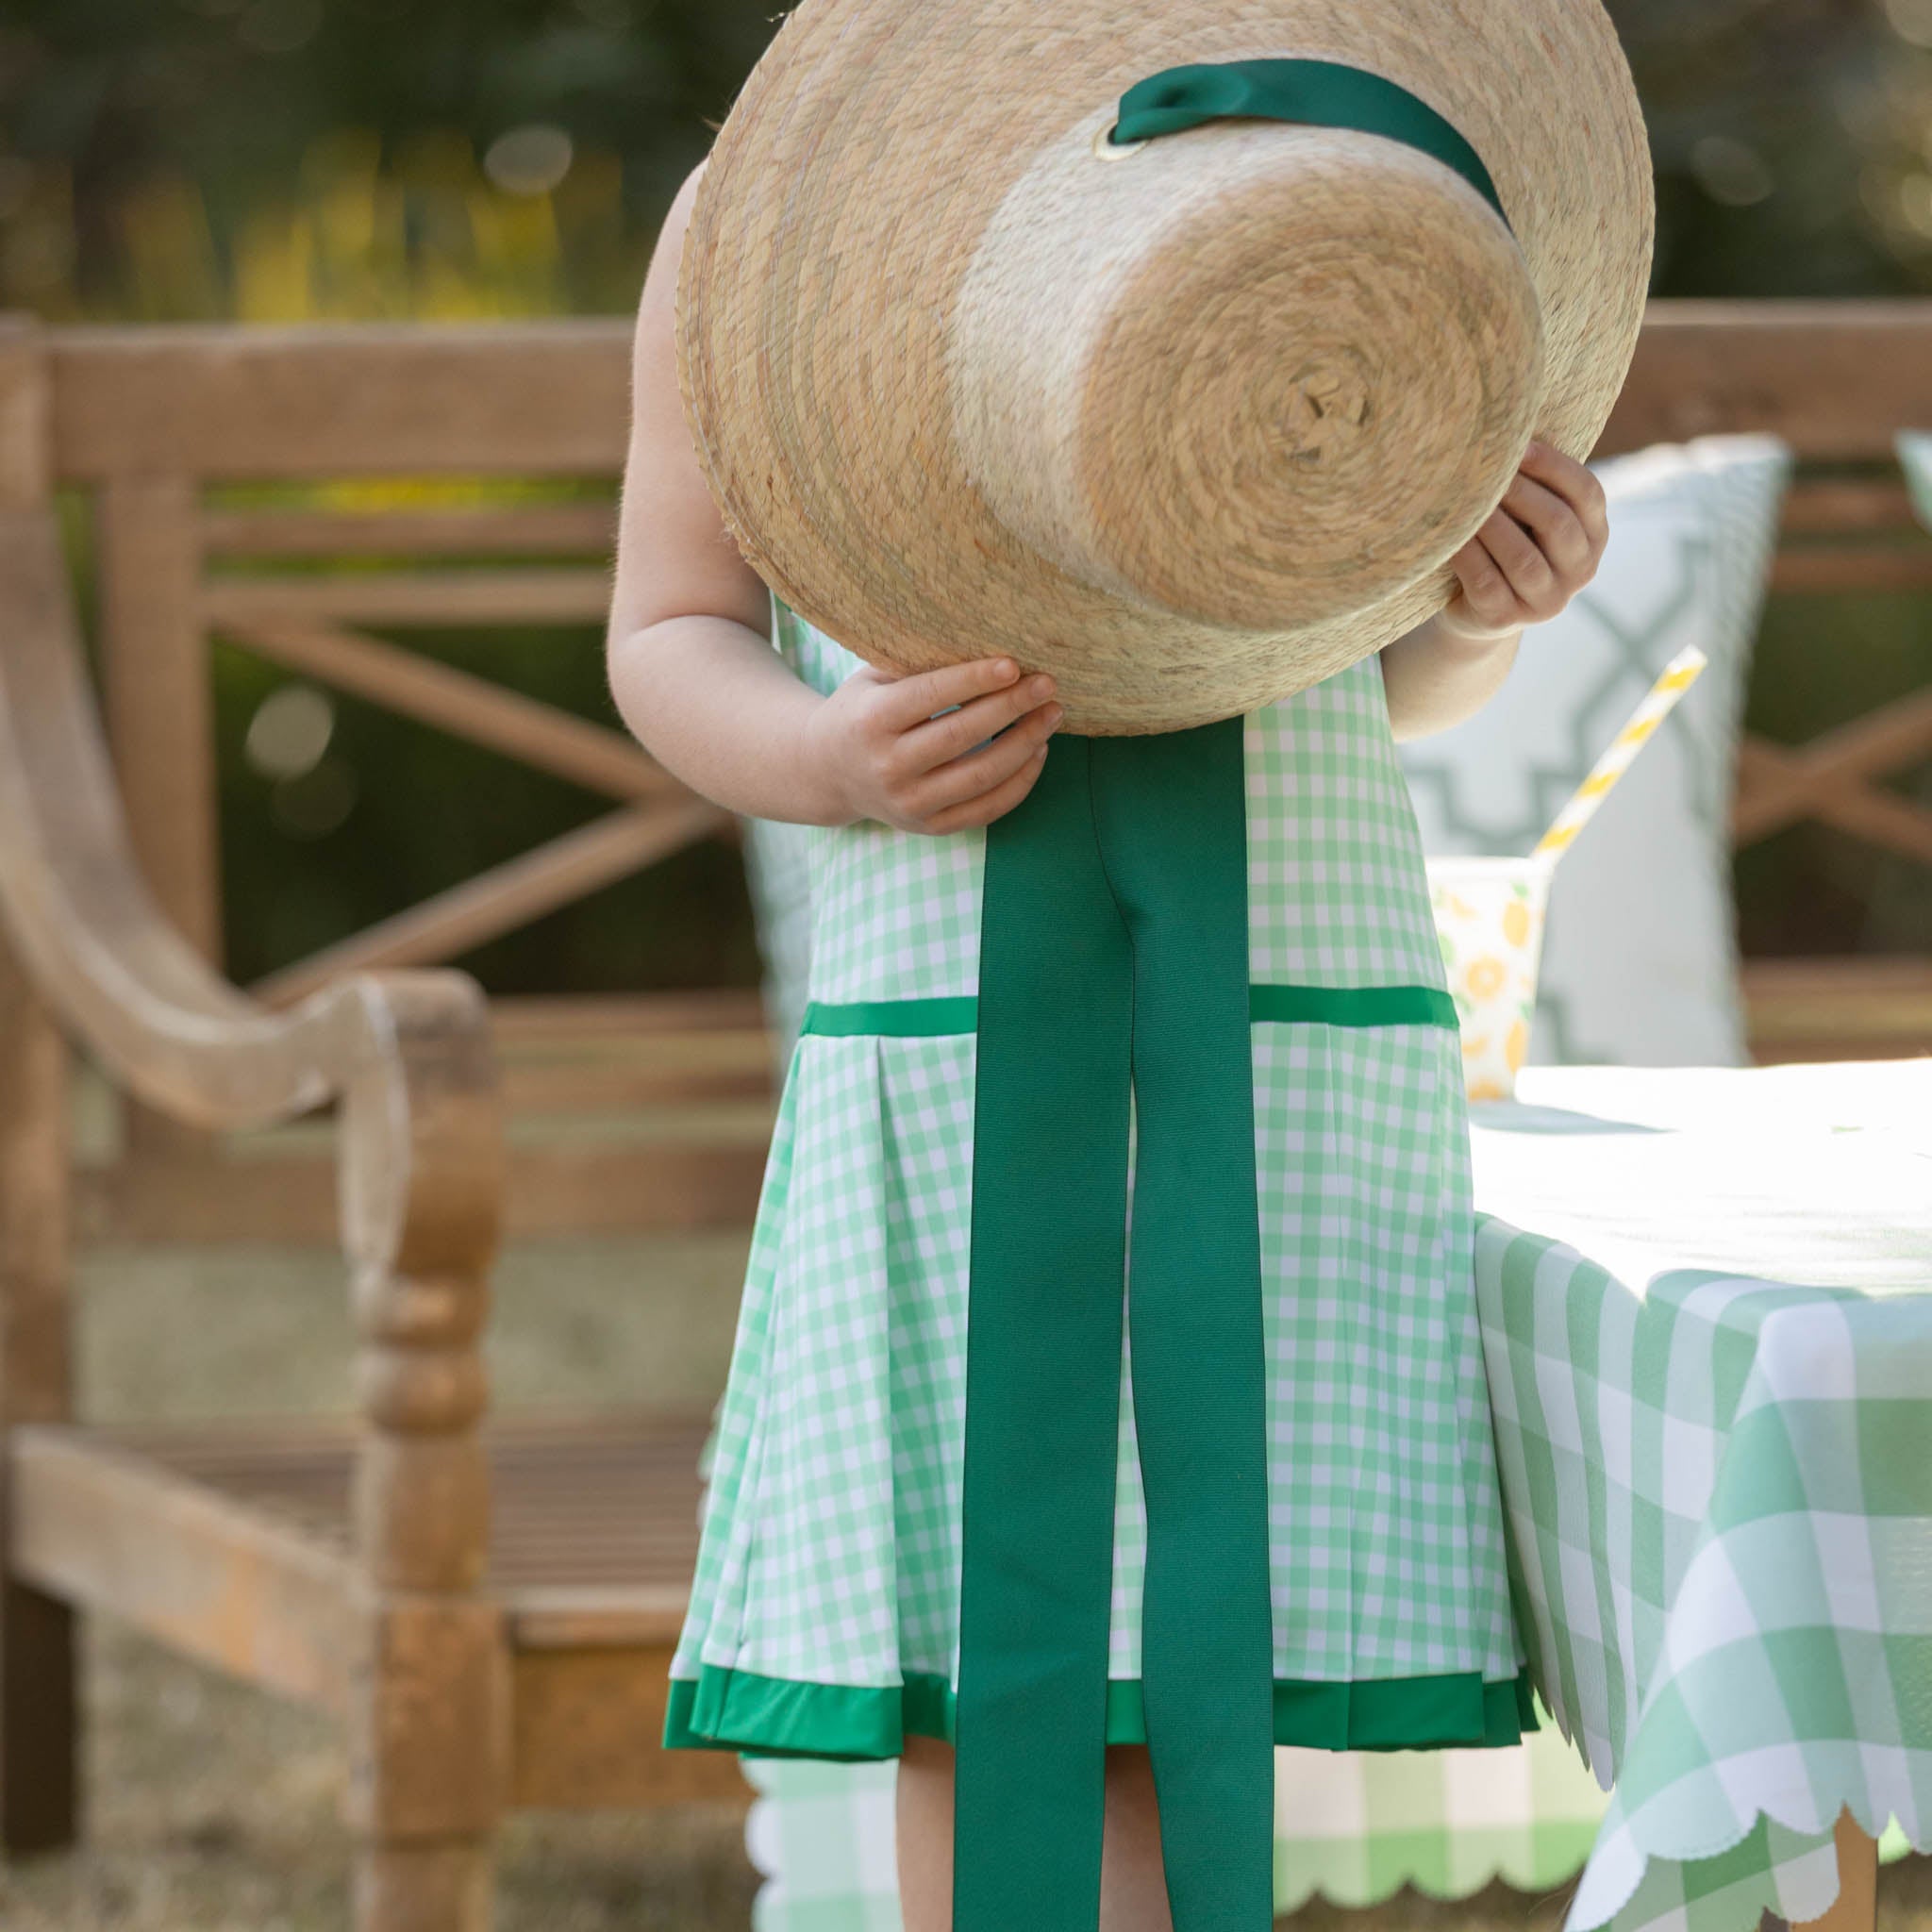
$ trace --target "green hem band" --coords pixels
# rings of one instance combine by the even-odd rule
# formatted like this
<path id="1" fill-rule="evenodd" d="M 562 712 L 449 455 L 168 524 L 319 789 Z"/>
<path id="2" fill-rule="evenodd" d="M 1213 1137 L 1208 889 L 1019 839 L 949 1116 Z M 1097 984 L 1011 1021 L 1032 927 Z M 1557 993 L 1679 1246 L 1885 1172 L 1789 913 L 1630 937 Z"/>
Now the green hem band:
<path id="1" fill-rule="evenodd" d="M 1257 1024 L 1311 1023 L 1351 1027 L 1425 1024 L 1455 1030 L 1458 1024 L 1452 996 L 1439 989 L 1407 985 L 1346 988 L 1262 983 L 1249 988 L 1250 1020 Z M 968 1035 L 978 1030 L 978 1001 L 973 996 L 841 1003 L 811 1002 L 806 1008 L 800 1033 L 808 1036 L 908 1038 Z"/>
<path id="2" fill-rule="evenodd" d="M 952 1688 L 938 1674 L 911 1674 L 902 1687 L 828 1686 L 705 1666 L 696 1679 L 672 1678 L 662 1741 L 666 1749 L 726 1750 L 751 1756 L 863 1762 L 897 1757 L 908 1735 L 955 1742 L 956 1701 Z M 1349 1682 L 1274 1681 L 1274 1736 L 1276 1745 L 1344 1751 L 1388 1751 L 1443 1748 L 1507 1748 L 1541 1727 L 1527 1671 L 1511 1680 L 1483 1681 L 1475 1674 Z M 1114 1745 L 1147 1742 L 1141 1683 L 1109 1679 L 1106 1695 L 1106 1742 Z"/>

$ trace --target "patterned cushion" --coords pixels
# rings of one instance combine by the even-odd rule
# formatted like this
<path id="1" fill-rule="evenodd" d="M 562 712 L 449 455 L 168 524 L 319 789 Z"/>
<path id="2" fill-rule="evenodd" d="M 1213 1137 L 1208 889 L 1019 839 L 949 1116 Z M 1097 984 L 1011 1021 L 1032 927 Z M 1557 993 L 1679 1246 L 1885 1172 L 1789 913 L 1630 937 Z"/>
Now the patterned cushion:
<path id="1" fill-rule="evenodd" d="M 1932 527 L 1932 431 L 1904 431 L 1897 436 L 1897 447 L 1918 515 L 1928 527 Z"/>
<path id="2" fill-rule="evenodd" d="M 1552 885 L 1539 1008 L 1528 1052 L 1530 1062 L 1740 1065 L 1748 1059 L 1740 1001 L 1726 823 L 1741 702 L 1791 458 L 1775 437 L 1717 437 L 1607 460 L 1595 466 L 1610 500 L 1611 541 L 1596 579 L 1560 618 L 1526 632 L 1516 665 L 1496 698 L 1462 724 L 1399 748 L 1429 853 L 1527 853 L 1671 658 L 1694 641 L 1710 664 L 1562 860 Z"/>

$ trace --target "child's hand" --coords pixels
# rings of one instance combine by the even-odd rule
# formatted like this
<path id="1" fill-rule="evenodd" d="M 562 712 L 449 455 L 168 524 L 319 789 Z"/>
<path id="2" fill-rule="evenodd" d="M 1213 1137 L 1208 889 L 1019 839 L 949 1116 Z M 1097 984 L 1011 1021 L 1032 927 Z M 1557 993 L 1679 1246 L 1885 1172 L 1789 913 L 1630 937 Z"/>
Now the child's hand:
<path id="1" fill-rule="evenodd" d="M 937 835 L 989 824 L 1015 807 L 1030 791 L 1041 767 L 1048 739 L 1063 716 L 1050 675 L 1023 678 L 1011 658 L 977 660 L 904 676 L 864 665 L 810 713 L 807 755 L 826 792 L 842 801 L 850 819 L 873 819 L 905 830 Z"/>
<path id="2" fill-rule="evenodd" d="M 1608 525 L 1603 488 L 1586 467 L 1547 445 L 1533 441 L 1503 503 L 1452 562 L 1462 589 L 1435 623 L 1451 638 L 1475 642 L 1500 638 L 1557 616 L 1594 575 L 1607 541 Z"/>

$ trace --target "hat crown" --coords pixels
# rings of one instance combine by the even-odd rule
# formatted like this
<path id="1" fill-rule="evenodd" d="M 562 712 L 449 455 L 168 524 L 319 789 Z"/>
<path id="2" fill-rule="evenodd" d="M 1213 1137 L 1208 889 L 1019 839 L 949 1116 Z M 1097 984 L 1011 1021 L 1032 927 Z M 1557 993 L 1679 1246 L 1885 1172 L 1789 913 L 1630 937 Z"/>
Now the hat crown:
<path id="1" fill-rule="evenodd" d="M 1502 495 L 1530 435 L 1544 375 L 1537 294 L 1507 224 L 1470 183 L 1432 158 L 1375 134 L 1245 119 L 1195 127 L 1126 150 L 1117 165 L 1103 164 L 1110 105 L 1046 143 L 989 221 L 960 285 L 948 350 L 955 427 L 966 470 L 1005 528 L 1088 587 L 1146 608 L 1240 630 L 1278 629 L 1357 612 L 1443 562 Z"/>

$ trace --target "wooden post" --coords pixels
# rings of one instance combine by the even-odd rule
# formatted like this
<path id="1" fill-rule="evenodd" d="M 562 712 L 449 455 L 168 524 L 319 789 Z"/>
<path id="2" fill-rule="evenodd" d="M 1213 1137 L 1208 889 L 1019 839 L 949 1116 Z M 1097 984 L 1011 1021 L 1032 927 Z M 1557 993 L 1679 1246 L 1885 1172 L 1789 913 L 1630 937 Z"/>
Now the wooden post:
<path id="1" fill-rule="evenodd" d="M 14 1580 L 8 1565 L 9 1427 L 15 1424 L 66 1420 L 70 1415 L 68 1057 L 64 1041 L 5 941 L 0 937 L 0 1849 L 22 1854 L 71 1843 L 76 1826 L 75 1619 L 69 1606 Z M 26 321 L 0 319 L 0 508 L 18 509 L 44 504 L 48 493 L 46 373 L 37 330 Z"/>
<path id="2" fill-rule="evenodd" d="M 508 1787 L 510 1668 L 502 1612 L 482 1589 L 488 1552 L 488 1470 L 479 1427 L 487 1394 L 479 1344 L 501 1206 L 504 1156 L 482 997 L 472 983 L 452 974 L 391 982 L 398 1032 L 394 1055 L 371 1065 L 350 1090 L 342 1114 L 343 1209 L 359 1343 L 358 1380 L 364 1432 L 357 1455 L 355 1515 L 362 1593 L 350 1702 L 348 1821 L 358 1839 L 354 1889 L 356 1932 L 488 1932 L 493 1835 Z"/>
<path id="3" fill-rule="evenodd" d="M 161 908 L 211 965 L 220 961 L 212 696 L 208 649 L 198 608 L 200 565 L 197 489 L 188 475 L 115 475 L 99 490 L 95 521 L 106 723 L 127 822 L 139 859 Z"/>
<path id="4" fill-rule="evenodd" d="M 208 640 L 198 608 L 201 558 L 196 481 L 190 475 L 115 473 L 97 491 L 94 521 L 105 720 L 136 857 L 161 909 L 211 966 L 221 963 L 220 902 L 212 686 Z M 130 1155 L 152 1159 L 185 1158 L 206 1150 L 206 1136 L 131 1103 L 126 1113 Z"/>
<path id="5" fill-rule="evenodd" d="M 0 1552 L 9 1552 L 10 1426 L 69 1419 L 71 1392 L 68 1291 L 67 1048 L 8 947 L 0 943 Z M 0 1847 L 12 1854 L 52 1849 L 74 1840 L 76 1821 L 75 1617 L 69 1606 L 17 1580 L 0 1557 Z"/>

